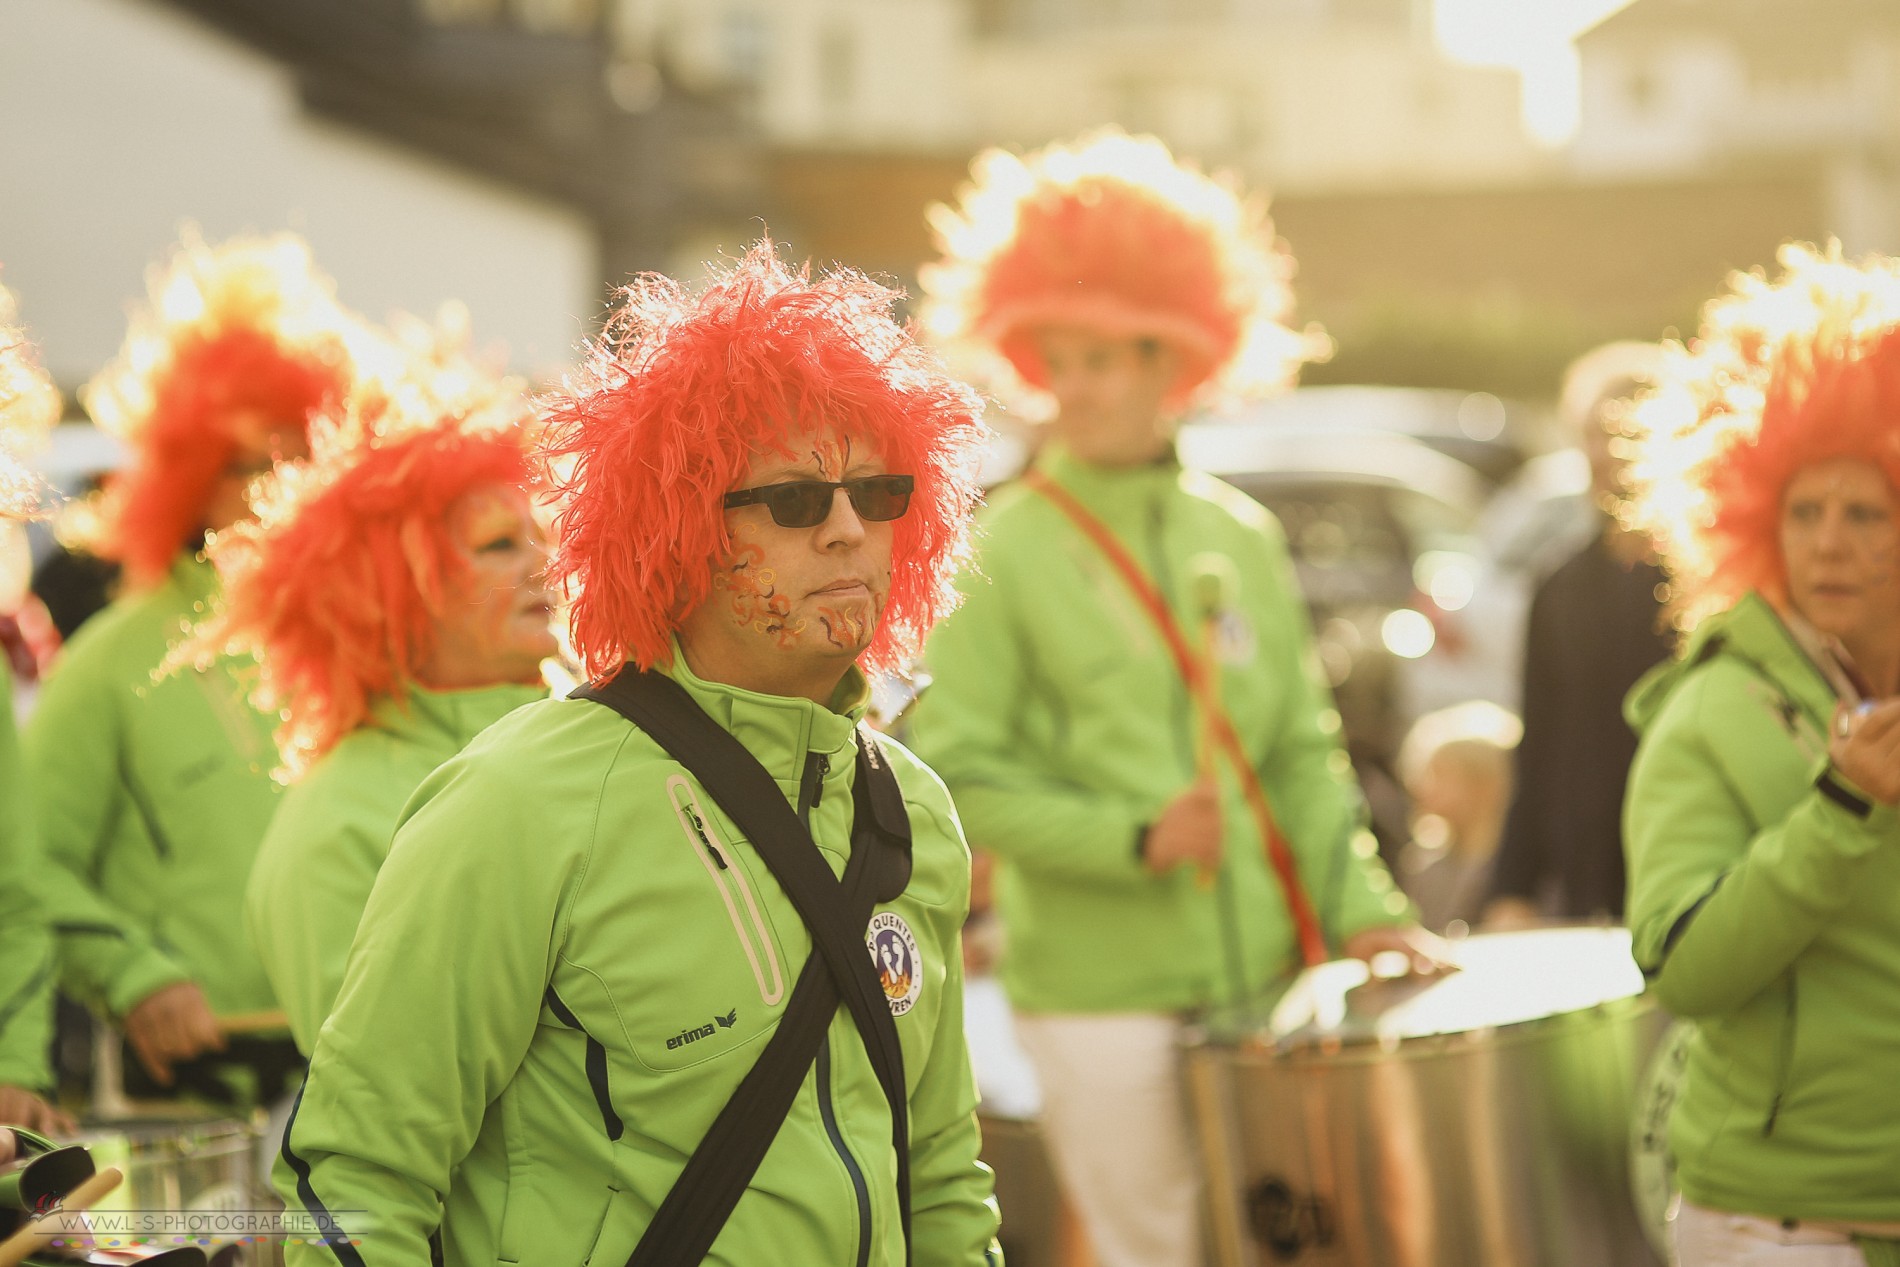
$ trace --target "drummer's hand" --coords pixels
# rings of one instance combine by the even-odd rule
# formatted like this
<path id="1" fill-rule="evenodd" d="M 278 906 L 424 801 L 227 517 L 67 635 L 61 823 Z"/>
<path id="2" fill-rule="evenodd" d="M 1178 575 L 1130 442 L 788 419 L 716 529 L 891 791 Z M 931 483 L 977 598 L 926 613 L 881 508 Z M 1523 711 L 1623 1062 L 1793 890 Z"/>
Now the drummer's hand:
<path id="1" fill-rule="evenodd" d="M 1390 952 L 1402 955 L 1410 975 L 1430 976 L 1451 970 L 1455 966 L 1451 960 L 1449 947 L 1443 939 L 1414 924 L 1397 926 L 1378 926 L 1364 929 L 1347 938 L 1342 948 L 1345 956 L 1371 963 L 1376 956 Z"/>
<path id="2" fill-rule="evenodd" d="M 172 1065 L 225 1047 L 225 1038 L 201 989 L 195 982 L 181 981 L 158 989 L 135 1005 L 124 1018 L 124 1031 L 144 1067 L 161 1086 L 173 1085 Z"/>
<path id="3" fill-rule="evenodd" d="M 32 1092 L 20 1087 L 0 1085 L 0 1124 L 19 1126 L 44 1135 L 55 1136 L 70 1134 L 77 1130 L 76 1123 L 67 1115 Z"/>
<path id="4" fill-rule="evenodd" d="M 1900 805 L 1900 699 L 1888 699 L 1875 704 L 1864 715 L 1843 705 L 1837 706 L 1834 732 L 1829 755 L 1833 766 L 1852 783 L 1880 803 L 1890 806 Z"/>
<path id="5" fill-rule="evenodd" d="M 1202 779 L 1193 784 L 1167 805 L 1149 829 L 1143 847 L 1143 861 L 1152 873 L 1163 874 L 1183 865 L 1194 865 L 1206 879 L 1218 872 L 1221 860 L 1222 828 L 1218 786 L 1212 779 Z"/>
<path id="6" fill-rule="evenodd" d="M 1541 912 L 1535 904 L 1520 897 L 1501 896 L 1491 900 L 1485 907 L 1480 920 L 1480 928 L 1486 932 L 1513 932 L 1540 928 L 1544 922 Z"/>

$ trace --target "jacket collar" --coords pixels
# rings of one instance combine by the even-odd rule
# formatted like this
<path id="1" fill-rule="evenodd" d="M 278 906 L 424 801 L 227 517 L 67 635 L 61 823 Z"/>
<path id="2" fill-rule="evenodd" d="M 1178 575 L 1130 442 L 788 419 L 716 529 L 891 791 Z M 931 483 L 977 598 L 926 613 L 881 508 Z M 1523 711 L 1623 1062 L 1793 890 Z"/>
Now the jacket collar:
<path id="1" fill-rule="evenodd" d="M 856 729 L 868 711 L 872 693 L 865 675 L 855 666 L 848 670 L 827 708 L 807 699 L 769 695 L 702 679 L 693 673 L 675 640 L 670 664 L 662 671 L 685 688 L 703 710 L 744 745 L 777 781 L 796 785 L 804 775 L 808 754 L 821 754 L 829 759 L 829 780 L 847 780 L 854 765 L 847 752 L 854 744 Z"/>
<path id="2" fill-rule="evenodd" d="M 1051 440 L 1038 456 L 1035 467 L 1085 503 L 1091 511 L 1109 521 L 1117 520 L 1135 500 L 1146 501 L 1158 491 L 1172 488 L 1179 483 L 1184 470 L 1171 447 L 1159 460 L 1132 467 L 1098 465 L 1084 461 L 1059 442 Z"/>
<path id="3" fill-rule="evenodd" d="M 402 696 L 381 698 L 371 709 L 367 724 L 406 741 L 445 745 L 458 752 L 483 730 L 514 709 L 548 695 L 544 686 L 510 683 L 468 689 L 432 690 L 412 683 Z"/>
<path id="4" fill-rule="evenodd" d="M 1829 676 L 1774 607 L 1758 593 L 1750 592 L 1724 611 L 1706 617 L 1696 627 L 1679 657 L 1652 670 L 1632 689 L 1625 706 L 1625 716 L 1639 733 L 1651 722 L 1680 681 L 1700 663 L 1717 655 L 1730 655 L 1767 677 L 1826 731 L 1838 696 Z"/>

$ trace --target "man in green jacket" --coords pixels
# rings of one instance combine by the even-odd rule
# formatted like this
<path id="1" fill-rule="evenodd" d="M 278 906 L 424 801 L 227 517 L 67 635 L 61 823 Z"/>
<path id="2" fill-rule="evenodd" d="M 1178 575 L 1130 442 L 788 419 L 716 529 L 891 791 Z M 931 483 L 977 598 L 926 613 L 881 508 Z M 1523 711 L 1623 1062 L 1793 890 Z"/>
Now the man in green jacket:
<path id="1" fill-rule="evenodd" d="M 303 451 L 308 417 L 341 398 L 349 376 L 345 318 L 299 240 L 238 240 L 215 249 L 189 241 L 153 282 L 150 309 L 135 320 L 121 359 L 91 384 L 86 401 L 97 423 L 126 440 L 134 459 L 108 493 L 101 550 L 123 562 L 129 592 L 88 623 L 63 651 L 24 734 L 26 764 L 39 801 L 46 897 L 66 987 L 120 1022 L 155 1090 L 172 1085 L 181 1071 L 199 1095 L 245 1098 L 270 1093 L 252 1078 L 189 1063 L 227 1046 L 220 1019 L 270 1010 L 273 996 L 241 929 L 242 898 L 252 859 L 278 800 L 270 719 L 249 705 L 243 665 L 227 661 L 165 674 L 170 649 L 216 602 L 216 574 L 199 551 L 204 538 L 245 516 L 245 487 L 277 458 Z M 263 1065 L 281 1065 L 276 1053 L 258 1052 Z"/>
<path id="2" fill-rule="evenodd" d="M 973 843 L 998 857 L 997 906 L 1008 944 L 1002 974 L 1043 1093 L 1042 1128 L 1101 1267 L 1199 1267 L 1199 1185 L 1174 1062 L 1182 1012 L 1256 998 L 1271 980 L 1336 950 L 1362 956 L 1427 946 L 1374 852 L 1279 525 L 1249 497 L 1175 460 L 1171 434 L 1182 411 L 1203 387 L 1288 377 L 1312 342 L 1275 322 L 1287 296 L 1269 228 L 1227 188 L 1176 164 L 1161 143 L 1110 133 L 1020 159 L 996 151 L 980 156 L 960 210 L 937 215 L 947 259 L 924 279 L 938 301 L 930 319 L 942 333 L 982 344 L 1056 412 L 1030 476 L 994 495 L 982 518 L 980 573 L 969 578 L 964 606 L 932 634 L 925 662 L 933 680 L 915 708 L 911 741 L 951 787 Z M 1263 850 L 1260 792 L 1285 839 L 1305 910 Z"/>
<path id="3" fill-rule="evenodd" d="M 290 1249 L 291 1263 L 420 1264 L 434 1235 L 447 1264 L 625 1262 L 688 1262 L 642 1239 L 701 1140 L 774 1036 L 815 943 L 774 873 L 710 792 L 655 740 L 594 698 L 535 703 L 506 716 L 422 783 L 377 877 L 283 1151 L 277 1179 L 286 1200 L 332 1234 Z M 975 1095 L 962 1033 L 959 931 L 969 900 L 968 856 L 952 804 L 935 776 L 900 747 L 861 729 L 869 692 L 862 668 L 896 664 L 955 595 L 946 579 L 962 549 L 982 432 L 974 399 L 890 321 L 891 293 L 851 273 L 814 280 L 788 273 L 766 243 L 694 298 L 660 278 L 640 281 L 594 355 L 582 389 L 550 406 L 552 468 L 565 472 L 554 569 L 573 595 L 571 640 L 596 682 L 644 669 L 666 675 L 771 778 L 835 876 L 852 856 L 857 744 L 868 744 L 895 771 L 914 842 L 909 882 L 849 936 L 893 953 L 882 981 L 899 1046 L 908 1130 L 909 1262 L 929 1267 L 997 1262 L 991 1176 L 978 1164 Z M 892 1106 L 849 1009 L 836 1009 L 808 1068 L 790 1067 L 796 1098 L 703 1261 L 896 1267 L 907 1259 Z"/>

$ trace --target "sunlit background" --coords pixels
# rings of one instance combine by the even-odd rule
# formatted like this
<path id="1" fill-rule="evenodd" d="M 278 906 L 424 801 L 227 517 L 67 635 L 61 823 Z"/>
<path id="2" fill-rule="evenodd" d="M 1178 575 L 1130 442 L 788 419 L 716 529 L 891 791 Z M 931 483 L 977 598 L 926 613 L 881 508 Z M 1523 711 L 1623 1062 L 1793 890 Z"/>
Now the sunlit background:
<path id="1" fill-rule="evenodd" d="M 1325 327 L 1338 350 L 1295 392 L 1227 424 L 1197 421 L 1182 442 L 1196 460 L 1253 492 L 1286 522 L 1350 735 L 1378 759 L 1423 709 L 1473 696 L 1515 703 L 1517 642 L 1529 586 L 1591 523 L 1582 463 L 1549 409 L 1564 364 L 1598 342 L 1683 333 L 1730 270 L 1769 266 L 1780 241 L 1839 237 L 1850 251 L 1900 247 L 1900 5 L 1851 0 L 953 0 L 0 0 L 0 270 L 69 394 L 113 352 L 144 269 L 190 220 L 212 239 L 243 229 L 302 231 L 348 304 L 372 315 L 465 302 L 477 337 L 544 382 L 560 377 L 617 283 L 646 268 L 688 277 L 767 230 L 795 257 L 847 263 L 911 287 L 931 250 L 925 208 L 953 195 L 983 145 L 1030 147 L 1107 124 L 1158 134 L 1181 154 L 1271 195 L 1274 224 L 1298 260 L 1299 319 Z M 1018 431 L 997 452 L 1003 474 L 1029 441 Z"/>

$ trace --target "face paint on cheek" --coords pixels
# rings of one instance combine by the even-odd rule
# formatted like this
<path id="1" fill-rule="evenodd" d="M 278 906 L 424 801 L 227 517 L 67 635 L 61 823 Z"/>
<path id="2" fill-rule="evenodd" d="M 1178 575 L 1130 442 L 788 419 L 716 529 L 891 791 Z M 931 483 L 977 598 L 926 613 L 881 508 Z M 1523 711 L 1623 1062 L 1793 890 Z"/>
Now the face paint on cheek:
<path id="1" fill-rule="evenodd" d="M 775 636 L 779 648 L 786 648 L 807 626 L 807 621 L 791 619 L 791 599 L 775 591 L 776 575 L 773 570 L 759 566 L 764 560 L 764 551 L 758 544 L 740 540 L 714 576 L 714 587 L 731 593 L 730 610 L 736 623 L 757 633 Z"/>

